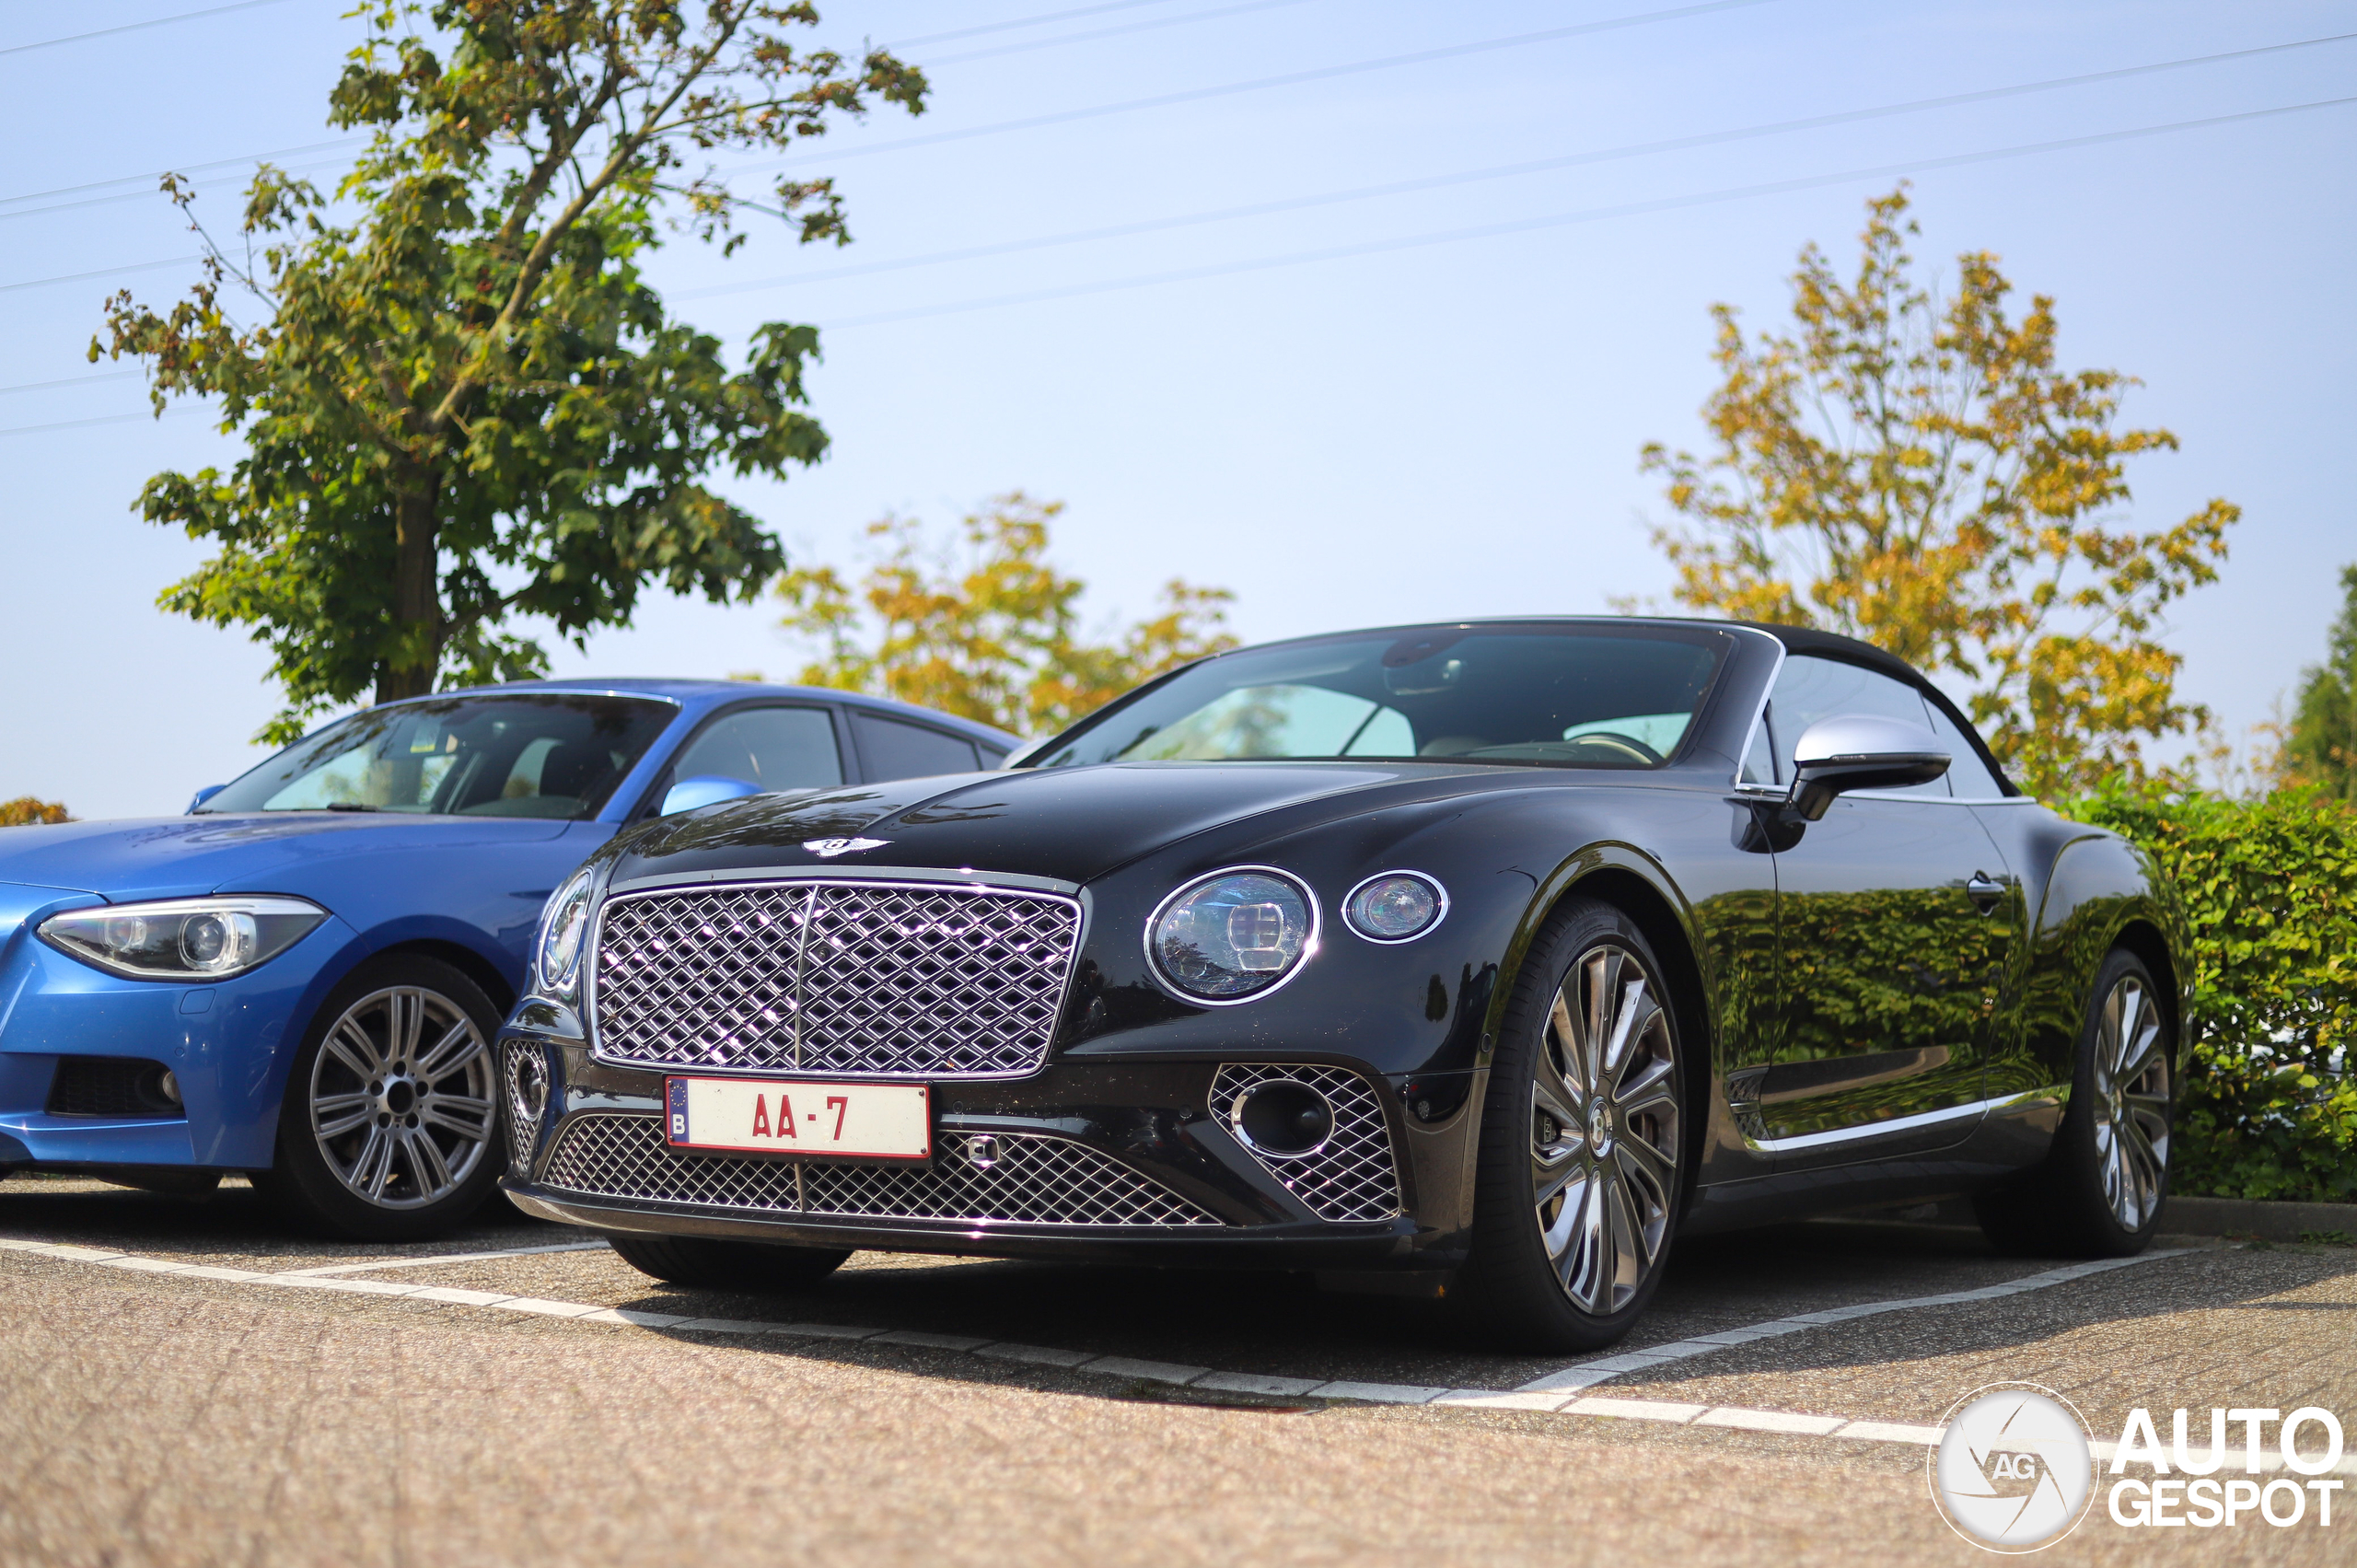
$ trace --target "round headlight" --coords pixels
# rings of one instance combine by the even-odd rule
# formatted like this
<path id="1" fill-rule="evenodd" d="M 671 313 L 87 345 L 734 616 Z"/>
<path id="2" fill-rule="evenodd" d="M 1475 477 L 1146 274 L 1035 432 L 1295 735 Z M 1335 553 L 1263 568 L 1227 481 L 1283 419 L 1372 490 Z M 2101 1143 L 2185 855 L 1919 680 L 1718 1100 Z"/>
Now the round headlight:
<path id="1" fill-rule="evenodd" d="M 1345 922 L 1359 935 L 1376 943 L 1396 943 L 1413 939 L 1435 926 L 1448 909 L 1446 892 L 1435 880 L 1416 872 L 1388 872 L 1371 877 L 1352 890 L 1342 904 Z"/>
<path id="2" fill-rule="evenodd" d="M 203 912 L 188 917 L 181 926 L 180 941 L 181 955 L 190 968 L 200 972 L 221 972 L 244 967 L 255 945 L 258 928 L 252 915 L 239 912 Z"/>
<path id="3" fill-rule="evenodd" d="M 1149 923 L 1147 945 L 1150 958 L 1161 978 L 1185 995 L 1212 1004 L 1242 1001 L 1279 985 L 1317 946 L 1316 905 L 1306 889 L 1283 873 L 1260 868 L 1241 868 L 1213 874 L 1183 887 L 1166 900 Z"/>
<path id="4" fill-rule="evenodd" d="M 584 870 L 570 880 L 552 897 L 543 920 L 537 955 L 537 971 L 543 989 L 561 991 L 570 987 L 577 969 L 588 922 L 595 880 L 593 874 Z"/>

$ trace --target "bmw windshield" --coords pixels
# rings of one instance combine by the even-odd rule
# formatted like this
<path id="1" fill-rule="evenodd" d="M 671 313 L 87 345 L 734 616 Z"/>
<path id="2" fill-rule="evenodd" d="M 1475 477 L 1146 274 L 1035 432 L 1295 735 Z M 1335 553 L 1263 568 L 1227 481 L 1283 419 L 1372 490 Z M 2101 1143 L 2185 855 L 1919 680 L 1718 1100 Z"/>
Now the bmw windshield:
<path id="1" fill-rule="evenodd" d="M 668 703 L 584 693 L 537 692 L 439 698 L 368 709 L 304 739 L 218 792 L 196 809 L 206 814 L 307 810 L 363 811 L 581 819 L 595 814 L 678 711 Z"/>
<path id="2" fill-rule="evenodd" d="M 1208 658 L 1094 717 L 1053 743 L 1028 765 L 1049 768 L 1122 761 L 1289 759 L 1449 760 L 1593 768 L 1654 768 L 1676 755 L 1722 665 L 1728 639 L 1716 631 L 1653 625 L 1617 628 L 1590 623 L 1575 627 L 1423 628 L 1277 645 Z"/>

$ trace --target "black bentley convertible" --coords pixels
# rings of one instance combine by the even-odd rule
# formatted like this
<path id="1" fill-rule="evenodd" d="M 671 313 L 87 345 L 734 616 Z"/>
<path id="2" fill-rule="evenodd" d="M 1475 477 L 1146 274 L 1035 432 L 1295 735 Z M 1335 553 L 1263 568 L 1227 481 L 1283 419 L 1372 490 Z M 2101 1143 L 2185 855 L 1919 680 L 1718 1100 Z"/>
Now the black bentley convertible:
<path id="1" fill-rule="evenodd" d="M 1572 1350 L 1610 1342 L 1644 1308 L 1677 1235 L 1967 1195 L 1994 1240 L 2026 1251 L 2123 1255 L 2148 1242 L 2165 1187 L 2185 979 L 2177 906 L 2137 849 L 2023 797 L 1951 702 L 1898 659 L 1829 633 L 1704 621 L 1565 618 L 1379 629 L 1252 647 L 1205 659 L 1142 687 L 1002 771 L 739 800 L 651 823 L 605 847 L 550 901 L 528 995 L 501 1037 L 515 1156 L 507 1190 L 528 1212 L 602 1230 L 633 1265 L 682 1283 L 815 1279 L 856 1248 L 1309 1270 L 1334 1284 L 1446 1294 L 1515 1341 Z"/>

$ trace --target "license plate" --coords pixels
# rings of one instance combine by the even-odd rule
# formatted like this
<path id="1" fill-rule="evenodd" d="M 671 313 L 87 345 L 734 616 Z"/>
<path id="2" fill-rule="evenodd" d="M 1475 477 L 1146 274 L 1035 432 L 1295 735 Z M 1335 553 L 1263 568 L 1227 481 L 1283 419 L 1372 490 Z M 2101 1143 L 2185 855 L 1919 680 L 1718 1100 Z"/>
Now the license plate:
<path id="1" fill-rule="evenodd" d="M 927 1086 L 673 1077 L 667 1080 L 668 1142 L 678 1147 L 798 1155 L 912 1160 L 931 1158 L 929 1094 Z"/>

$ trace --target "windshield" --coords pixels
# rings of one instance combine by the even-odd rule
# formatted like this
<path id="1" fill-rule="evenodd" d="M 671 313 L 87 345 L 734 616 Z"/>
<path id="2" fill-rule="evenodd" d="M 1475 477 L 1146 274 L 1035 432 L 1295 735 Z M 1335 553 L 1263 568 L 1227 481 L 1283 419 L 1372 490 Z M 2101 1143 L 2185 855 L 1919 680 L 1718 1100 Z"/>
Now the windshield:
<path id="1" fill-rule="evenodd" d="M 1727 643 L 1724 634 L 1701 628 L 1438 629 L 1352 635 L 1247 650 L 1210 659 L 1061 737 L 1028 766 L 1056 767 L 1122 761 L 1287 759 L 1446 759 L 1580 767 L 1645 768 L 1662 766 L 1681 743 L 1715 675 Z"/>
<path id="2" fill-rule="evenodd" d="M 299 742 L 221 790 L 197 809 L 206 814 L 318 809 L 585 819 L 595 813 L 678 710 L 671 703 L 573 692 L 435 698 L 366 710 Z"/>

